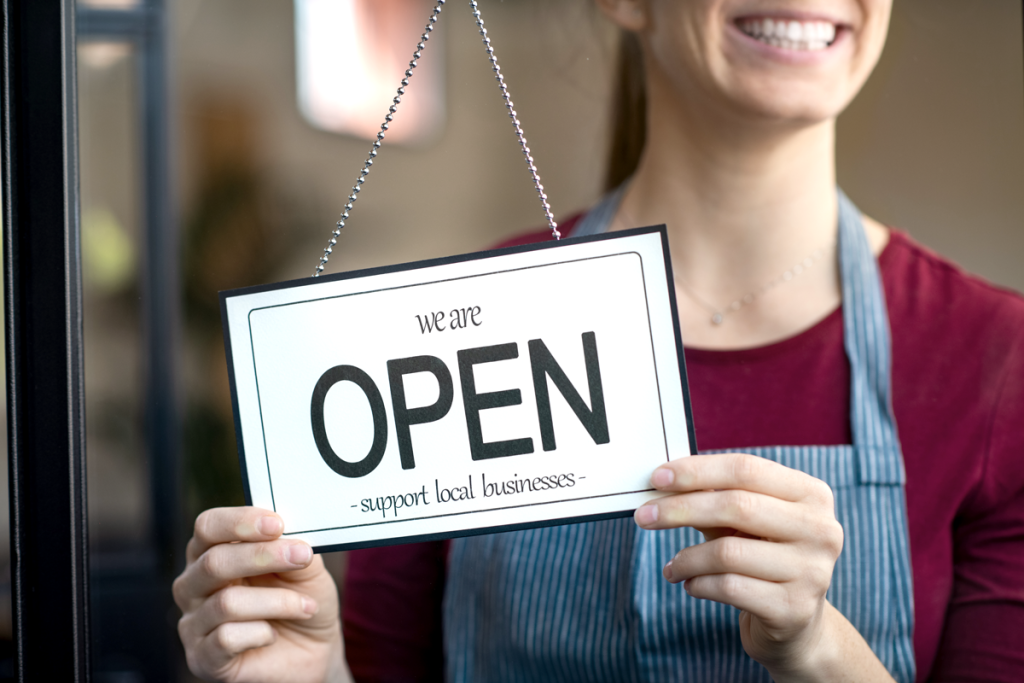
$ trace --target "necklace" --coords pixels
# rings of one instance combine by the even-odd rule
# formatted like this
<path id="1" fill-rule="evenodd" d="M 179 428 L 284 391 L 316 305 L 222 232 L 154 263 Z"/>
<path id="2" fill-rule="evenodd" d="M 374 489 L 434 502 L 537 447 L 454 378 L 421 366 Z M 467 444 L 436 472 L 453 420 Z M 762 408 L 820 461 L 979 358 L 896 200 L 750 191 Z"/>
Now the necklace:
<path id="1" fill-rule="evenodd" d="M 711 314 L 710 323 L 716 326 L 723 324 L 727 315 L 740 311 L 744 307 L 750 305 L 769 291 L 798 277 L 812 267 L 826 254 L 827 247 L 822 246 L 799 262 L 768 282 L 736 299 L 724 307 L 715 305 L 704 298 L 679 276 L 675 276 L 676 283 L 680 285 L 692 299 Z"/>
<path id="2" fill-rule="evenodd" d="M 723 324 L 727 315 L 737 312 L 746 306 L 753 304 L 757 299 L 776 287 L 792 280 L 801 275 L 815 265 L 827 252 L 829 246 L 821 246 L 802 260 L 768 282 L 736 299 L 724 307 L 718 306 L 710 302 L 699 294 L 681 277 L 674 275 L 674 280 L 689 295 L 691 299 L 711 314 L 710 323 L 715 326 Z M 617 211 L 622 215 L 618 220 L 627 228 L 634 223 L 620 204 Z"/>

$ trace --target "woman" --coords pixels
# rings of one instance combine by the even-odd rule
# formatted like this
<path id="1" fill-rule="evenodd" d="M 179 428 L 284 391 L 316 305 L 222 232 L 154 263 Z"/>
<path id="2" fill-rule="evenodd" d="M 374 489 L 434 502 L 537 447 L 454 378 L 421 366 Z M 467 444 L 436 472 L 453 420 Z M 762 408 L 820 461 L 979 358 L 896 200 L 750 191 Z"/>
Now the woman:
<path id="1" fill-rule="evenodd" d="M 305 544 L 279 539 L 284 522 L 271 512 L 244 508 L 209 511 L 200 517 L 174 594 L 184 613 L 179 628 L 193 672 L 217 680 L 348 680 L 347 658 L 358 678 L 397 680 L 437 676 L 442 645 L 434 645 L 443 621 L 446 674 L 453 680 L 889 680 L 940 679 L 1020 680 L 1024 624 L 1024 433 L 1024 300 L 981 283 L 860 213 L 834 186 L 834 120 L 863 84 L 882 51 L 891 0 L 596 0 L 604 13 L 625 31 L 626 84 L 644 84 L 633 101 L 645 105 L 643 145 L 620 135 L 612 185 L 630 178 L 567 230 L 574 235 L 662 222 L 668 225 L 698 435 L 703 448 L 724 451 L 663 465 L 651 475 L 654 486 L 671 494 L 636 510 L 635 521 L 617 520 L 413 546 L 353 553 L 347 588 L 344 646 L 333 582 Z M 642 59 L 642 72 L 631 78 L 630 45 Z"/>

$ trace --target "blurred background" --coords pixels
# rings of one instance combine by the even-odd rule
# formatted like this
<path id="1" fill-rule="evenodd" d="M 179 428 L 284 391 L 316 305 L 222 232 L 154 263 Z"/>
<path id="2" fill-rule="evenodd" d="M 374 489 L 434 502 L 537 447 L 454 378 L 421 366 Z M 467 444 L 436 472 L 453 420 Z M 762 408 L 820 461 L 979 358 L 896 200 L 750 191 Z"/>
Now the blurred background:
<path id="1" fill-rule="evenodd" d="M 78 92 L 84 273 L 89 517 L 94 679 L 115 682 L 190 680 L 182 661 L 169 588 L 196 514 L 207 507 L 244 503 L 237 460 L 217 294 L 218 290 L 308 276 L 318 261 L 433 5 L 429 0 L 79 0 Z M 1024 291 L 1024 21 L 1019 0 L 901 0 L 896 3 L 886 53 L 866 89 L 839 121 L 839 182 L 863 210 L 1000 285 Z M 473 251 L 544 222 L 466 2 L 448 2 L 328 269 L 333 272 Z M 587 0 L 480 0 L 481 9 L 556 216 L 567 217 L 593 204 L 601 192 L 615 37 Z M 12 676 L 9 567 L 0 586 L 0 680 Z M 0 486 L 0 568 L 8 566 L 7 485 Z M 345 560 L 338 554 L 329 563 L 339 575 Z"/>

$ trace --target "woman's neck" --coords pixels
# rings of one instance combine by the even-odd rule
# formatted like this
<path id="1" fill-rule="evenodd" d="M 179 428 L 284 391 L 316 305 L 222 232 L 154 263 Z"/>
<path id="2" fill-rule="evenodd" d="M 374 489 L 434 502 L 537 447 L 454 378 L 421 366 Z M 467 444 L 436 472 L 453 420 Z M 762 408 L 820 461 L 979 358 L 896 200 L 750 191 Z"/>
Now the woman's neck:
<path id="1" fill-rule="evenodd" d="M 624 213 L 639 224 L 665 223 L 669 230 L 675 264 L 693 285 L 699 283 L 710 290 L 750 289 L 818 248 L 835 240 L 837 211 L 833 154 L 833 127 L 830 121 L 786 134 L 772 132 L 758 136 L 749 131 L 724 130 L 709 126 L 676 125 L 653 116 L 650 122 L 647 147 L 623 201 Z"/>
<path id="2" fill-rule="evenodd" d="M 689 345 L 711 348 L 738 348 L 756 346 L 788 337 L 815 323 L 838 305 L 841 297 L 836 256 L 837 214 L 833 153 L 834 123 L 829 121 L 792 129 L 774 128 L 720 117 L 700 116 L 683 106 L 671 106 L 652 97 L 645 152 L 620 206 L 616 227 L 666 223 L 668 230 L 684 337 Z M 800 275 L 759 295 L 758 290 L 795 265 L 817 253 L 813 268 L 803 269 Z M 726 313 L 721 324 L 713 324 L 711 307 L 725 308 L 732 302 L 752 294 L 754 298 L 740 310 Z"/>

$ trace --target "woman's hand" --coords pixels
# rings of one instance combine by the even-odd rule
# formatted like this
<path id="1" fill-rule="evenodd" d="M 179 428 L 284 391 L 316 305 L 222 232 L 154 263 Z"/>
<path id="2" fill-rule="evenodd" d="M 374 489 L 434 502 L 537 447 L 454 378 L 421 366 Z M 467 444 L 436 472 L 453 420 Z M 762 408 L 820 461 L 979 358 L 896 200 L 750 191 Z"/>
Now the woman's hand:
<path id="1" fill-rule="evenodd" d="M 675 493 L 642 506 L 635 512 L 635 521 L 646 530 L 688 526 L 700 530 L 707 541 L 682 550 L 662 569 L 666 580 L 683 583 L 689 595 L 731 605 L 740 609 L 741 640 L 748 655 L 766 667 L 776 681 L 827 680 L 892 680 L 852 625 L 826 601 L 826 593 L 843 544 L 843 529 L 835 518 L 833 493 L 827 484 L 806 474 L 753 455 L 734 453 L 683 458 L 657 468 L 651 482 L 658 490 Z"/>
<path id="2" fill-rule="evenodd" d="M 309 545 L 301 541 L 281 539 L 284 523 L 277 514 L 253 507 L 209 509 L 196 519 L 194 536 L 187 545 L 187 567 L 173 584 L 174 598 L 183 613 L 178 628 L 191 672 L 207 680 L 240 682 L 281 681 L 351 681 L 344 659 L 337 590 L 320 557 L 315 557 Z"/>

